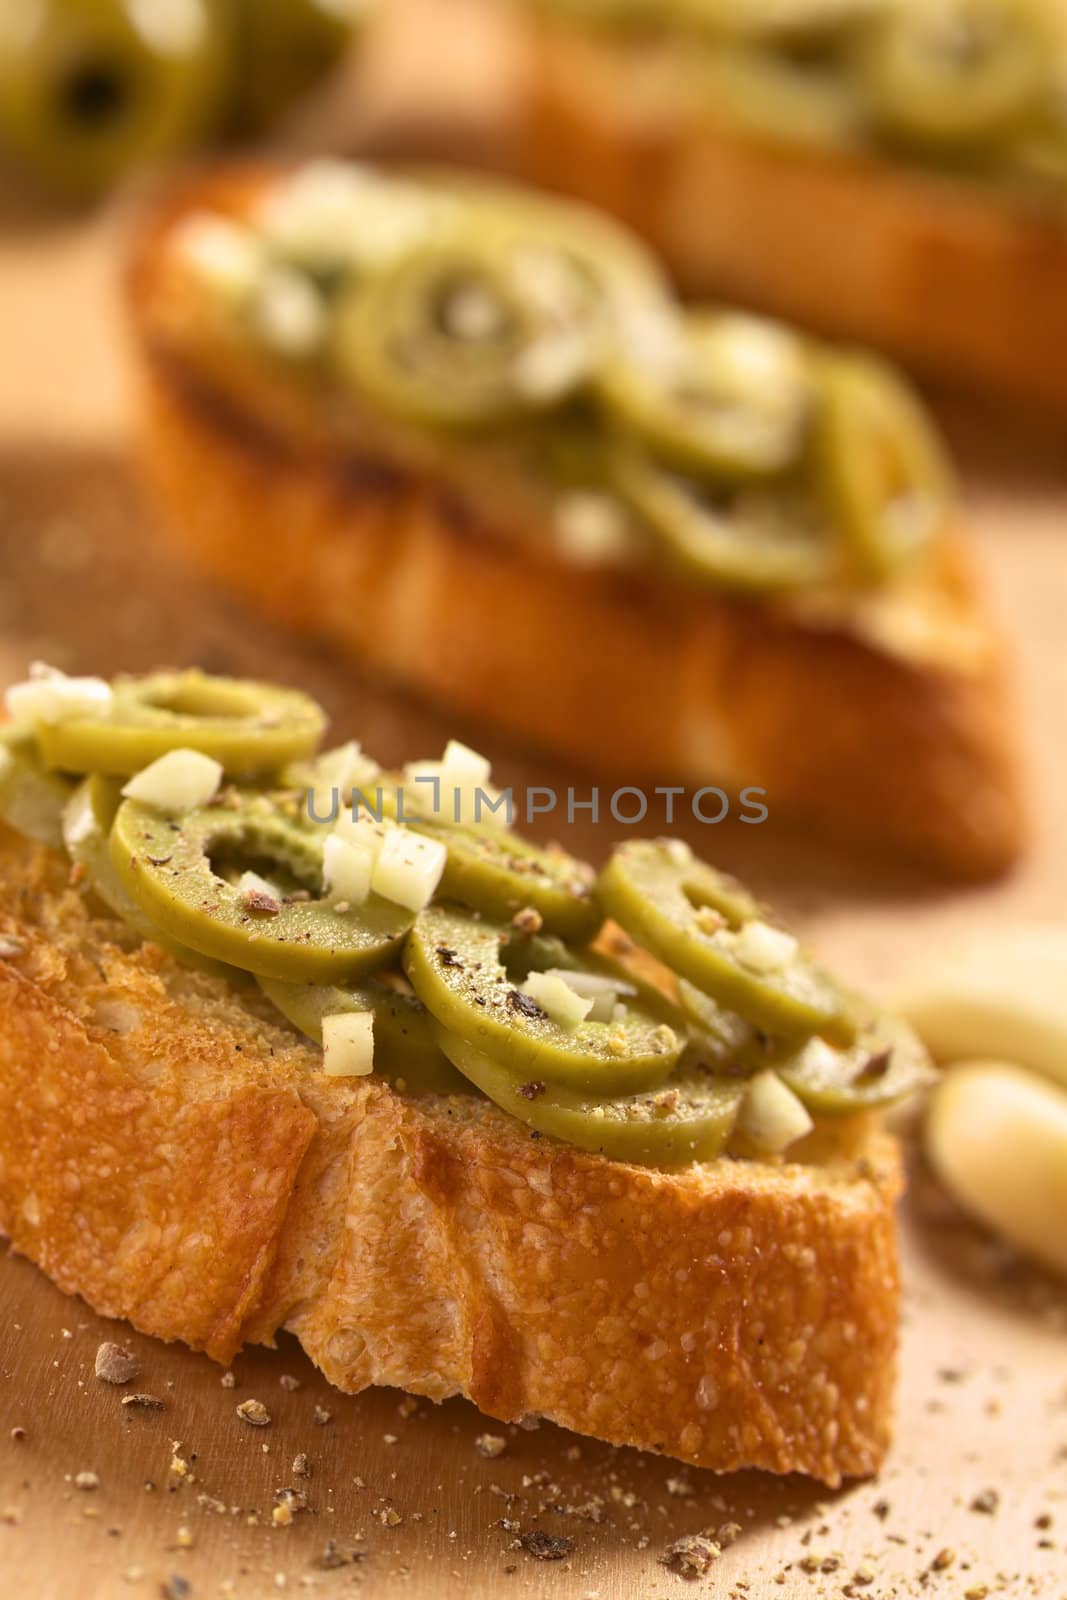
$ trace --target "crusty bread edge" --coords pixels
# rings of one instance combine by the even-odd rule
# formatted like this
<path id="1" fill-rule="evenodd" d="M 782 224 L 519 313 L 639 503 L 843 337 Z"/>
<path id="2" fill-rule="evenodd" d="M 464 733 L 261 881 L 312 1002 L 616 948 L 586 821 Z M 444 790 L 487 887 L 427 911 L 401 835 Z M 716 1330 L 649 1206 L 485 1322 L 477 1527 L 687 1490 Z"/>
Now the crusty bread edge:
<path id="1" fill-rule="evenodd" d="M 524 103 L 518 157 L 528 177 L 612 211 L 652 243 L 690 293 L 725 296 L 837 336 L 879 346 L 933 377 L 974 384 L 1036 408 L 1067 408 L 1067 223 L 1053 202 L 854 152 L 774 144 L 693 105 L 650 51 L 619 49 L 612 41 L 540 15 L 525 27 Z"/>
<path id="2" fill-rule="evenodd" d="M 402 1099 L 377 1080 L 326 1080 L 315 1052 L 219 980 L 183 975 L 153 946 L 118 947 L 115 925 L 92 921 L 63 860 L 0 829 L 0 931 L 18 950 L 0 961 L 0 1228 L 67 1292 L 160 1338 L 182 1340 L 226 1362 L 248 1340 L 268 1342 L 287 1325 L 334 1384 L 351 1392 L 381 1382 L 439 1399 L 463 1393 L 491 1416 L 510 1421 L 532 1412 L 608 1441 L 653 1449 L 720 1472 L 745 1467 L 810 1474 L 829 1483 L 877 1470 L 890 1434 L 898 1304 L 894 1211 L 901 1176 L 894 1142 L 868 1129 L 823 1166 L 723 1162 L 670 1174 L 616 1164 L 536 1137 L 482 1100 Z"/>

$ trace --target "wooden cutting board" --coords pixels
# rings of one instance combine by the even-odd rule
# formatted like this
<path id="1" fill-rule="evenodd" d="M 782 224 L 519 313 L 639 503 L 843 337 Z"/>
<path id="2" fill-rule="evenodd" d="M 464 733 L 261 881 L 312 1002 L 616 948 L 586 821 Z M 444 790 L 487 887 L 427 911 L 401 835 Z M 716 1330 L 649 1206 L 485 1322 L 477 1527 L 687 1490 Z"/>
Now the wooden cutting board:
<path id="1" fill-rule="evenodd" d="M 384 1390 L 352 1398 L 331 1391 L 291 1341 L 238 1359 L 231 1385 L 207 1359 L 104 1323 L 21 1260 L 0 1260 L 0 1593 L 79 1600 L 126 1596 L 301 1593 L 641 1600 L 685 1591 L 658 1559 L 673 1538 L 734 1523 L 741 1531 L 699 1589 L 742 1597 L 1002 1595 L 1067 1600 L 1067 1295 L 959 1218 L 918 1167 L 902 1220 L 907 1292 L 897 1446 L 880 1481 L 831 1495 L 802 1481 L 697 1473 L 637 1452 L 613 1450 L 544 1425 L 532 1431 L 489 1423 L 463 1401 L 437 1407 Z M 77 224 L 10 213 L 0 251 L 0 684 L 20 675 L 30 657 L 97 671 L 196 661 L 227 671 L 269 671 L 319 693 L 343 729 L 388 761 L 436 751 L 452 731 L 478 738 L 505 782 L 589 785 L 591 779 L 452 723 L 294 641 L 267 636 L 255 619 L 184 572 L 157 532 L 131 472 L 116 279 L 125 207 Z M 957 892 L 800 840 L 773 820 L 763 828 L 693 840 L 771 895 L 855 981 L 886 991 L 903 969 L 935 959 L 947 940 L 979 927 L 1063 917 L 1067 906 L 1067 750 L 1063 740 L 1067 684 L 1067 441 L 1025 439 L 1005 420 L 952 405 L 942 409 L 965 465 L 968 498 L 997 608 L 1018 649 L 1021 724 L 1034 799 L 1035 845 L 1023 869 L 1002 885 Z M 375 75 L 354 116 L 343 96 L 292 138 L 389 143 L 418 123 L 435 142 L 472 103 L 491 119 L 508 98 L 458 0 L 449 0 L 450 73 L 428 49 L 426 0 L 404 0 L 410 21 L 376 46 Z M 94 1379 L 95 1350 L 108 1337 L 131 1345 L 141 1373 L 124 1391 Z M 536 1527 L 574 1542 L 559 1562 L 537 1561 L 514 1541 Z M 611 846 L 610 830 L 584 826 L 567 843 L 598 858 Z M 238 1402 L 260 1399 L 272 1421 L 255 1429 L 236 1416 Z M 475 1442 L 487 1431 L 504 1444 L 488 1459 Z M 138 1391 L 163 1404 L 122 1407 L 122 1396 Z M 304 1453 L 311 1476 L 293 1472 Z"/>

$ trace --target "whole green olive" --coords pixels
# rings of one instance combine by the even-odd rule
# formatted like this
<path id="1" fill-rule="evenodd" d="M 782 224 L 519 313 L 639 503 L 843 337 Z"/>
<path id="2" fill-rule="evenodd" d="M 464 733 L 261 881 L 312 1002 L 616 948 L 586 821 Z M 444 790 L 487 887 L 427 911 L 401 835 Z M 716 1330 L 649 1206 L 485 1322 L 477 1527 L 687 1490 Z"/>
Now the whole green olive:
<path id="1" fill-rule="evenodd" d="M 14 163 L 53 187 L 82 198 L 102 193 L 132 167 L 147 165 L 191 145 L 215 124 L 226 83 L 229 56 L 227 31 L 212 0 L 21 0 L 0 5 L 0 143 Z"/>
<path id="2" fill-rule="evenodd" d="M 368 6 L 368 0 L 220 0 L 223 9 L 231 15 L 238 69 L 231 87 L 230 122 L 240 132 L 253 132 L 267 126 L 320 80 L 340 60 Z"/>

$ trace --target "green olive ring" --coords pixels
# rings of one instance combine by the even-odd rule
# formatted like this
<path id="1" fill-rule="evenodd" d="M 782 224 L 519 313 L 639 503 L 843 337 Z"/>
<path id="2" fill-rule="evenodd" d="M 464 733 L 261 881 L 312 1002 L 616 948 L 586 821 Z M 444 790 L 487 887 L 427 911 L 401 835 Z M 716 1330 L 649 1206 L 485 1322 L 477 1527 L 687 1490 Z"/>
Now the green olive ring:
<path id="1" fill-rule="evenodd" d="M 325 713 L 311 698 L 298 691 L 250 681 L 211 676 L 195 670 L 115 679 L 111 709 L 106 716 L 80 716 L 36 729 L 44 761 L 54 768 L 80 773 L 100 772 L 114 776 L 131 776 L 174 749 L 191 749 L 218 760 L 231 777 L 271 774 L 289 762 L 311 756 L 325 728 Z"/>
<path id="2" fill-rule="evenodd" d="M 440 1050 L 429 1014 L 418 998 L 372 978 L 357 986 L 341 987 L 291 983 L 260 977 L 260 988 L 289 1022 L 317 1044 L 323 1045 L 323 1019 L 334 1014 L 372 1012 L 374 1017 L 374 1072 L 404 1092 L 441 1094 L 470 1093 L 470 1086 Z"/>
<path id="3" fill-rule="evenodd" d="M 36 738 L 19 730 L 0 729 L 0 820 L 20 834 L 53 848 L 62 848 L 62 814 L 72 791 L 71 783 L 42 763 Z"/>
<path id="4" fill-rule="evenodd" d="M 546 932 L 582 942 L 594 936 L 603 920 L 592 892 L 593 873 L 565 852 L 541 849 L 509 831 L 484 831 L 421 818 L 410 823 L 411 830 L 439 840 L 447 849 L 447 861 L 438 891 L 439 899 L 458 902 L 494 921 L 505 922 L 527 907 L 537 913 Z"/>
<path id="5" fill-rule="evenodd" d="M 804 506 L 780 494 L 729 495 L 721 508 L 715 505 L 710 491 L 663 468 L 637 449 L 620 445 L 611 462 L 614 487 L 648 527 L 655 540 L 657 553 L 666 569 L 686 580 L 742 594 L 784 593 L 822 585 L 832 579 L 836 564 L 827 528 L 814 521 Z"/>
<path id="6" fill-rule="evenodd" d="M 787 45 L 829 39 L 853 28 L 876 12 L 882 0 L 710 0 L 666 0 L 666 10 L 681 23 L 712 36 L 753 41 L 770 45 Z"/>
<path id="7" fill-rule="evenodd" d="M 750 1023 L 774 1036 L 805 1037 L 817 1032 L 836 1043 L 850 1045 L 857 1031 L 851 1007 L 839 989 L 800 951 L 778 970 L 754 971 L 734 952 L 735 937 L 747 924 L 764 921 L 758 903 L 729 878 L 669 842 L 632 842 L 619 846 L 599 876 L 598 889 L 605 911 L 636 940 L 680 976 Z"/>
<path id="8" fill-rule="evenodd" d="M 708 995 L 683 978 L 678 983 L 680 1007 L 691 1029 L 691 1050 L 719 1070 L 731 1074 L 746 1076 L 796 1057 L 796 1039 L 776 1037 L 752 1025 L 734 1012 L 727 1010 Z"/>
<path id="9" fill-rule="evenodd" d="M 157 945 L 182 965 L 235 982 L 247 981 L 245 974 L 236 968 L 198 952 L 163 933 L 128 892 L 115 868 L 110 855 L 109 833 L 122 799 L 119 783 L 100 775 L 94 775 L 84 779 L 71 793 L 62 818 L 63 845 L 72 862 L 80 869 L 91 892 L 116 916 L 144 940 Z"/>
<path id="10" fill-rule="evenodd" d="M 871 357 L 827 357 L 823 365 L 822 403 L 813 441 L 813 465 L 818 485 L 843 544 L 846 563 L 863 581 L 882 582 L 921 558 L 944 529 L 954 495 L 953 470 L 918 398 L 888 367 Z"/>
<path id="11" fill-rule="evenodd" d="M 1048 41 L 1037 24 L 1034 12 L 1018 0 L 941 0 L 940 6 L 894 8 L 857 38 L 854 69 L 878 122 L 886 133 L 929 149 L 955 149 L 995 142 L 1037 108 L 1047 77 Z"/>
<path id="12" fill-rule="evenodd" d="M 599 375 L 597 389 L 609 413 L 628 433 L 640 438 L 655 457 L 693 475 L 731 482 L 775 477 L 796 466 L 801 459 L 816 387 L 800 340 L 776 325 L 736 313 L 691 313 L 686 320 L 676 360 L 662 362 L 659 368 L 621 355 L 607 362 Z"/>
<path id="13" fill-rule="evenodd" d="M 351 284 L 341 295 L 334 322 L 334 354 L 338 372 L 346 385 L 386 411 L 416 423 L 449 428 L 478 428 L 558 404 L 587 380 L 595 359 L 600 327 L 596 285 L 573 258 L 551 244 L 538 247 L 560 278 L 561 297 L 573 303 L 550 309 L 523 279 L 522 258 L 515 248 L 491 235 L 438 241 L 416 250 L 388 271 Z"/>
<path id="14" fill-rule="evenodd" d="M 666 1168 L 712 1160 L 722 1153 L 735 1127 L 743 1099 L 744 1085 L 706 1073 L 678 1074 L 657 1091 L 597 1099 L 557 1084 L 526 1078 L 501 1065 L 497 1059 L 457 1035 L 440 1028 L 438 1035 L 441 1048 L 459 1071 L 497 1105 L 542 1135 L 552 1136 L 573 1147 L 620 1161 Z"/>
<path id="15" fill-rule="evenodd" d="M 836 1052 L 819 1040 L 812 1041 L 790 1059 L 775 1065 L 782 1080 L 816 1116 L 836 1117 L 884 1109 L 931 1086 L 937 1077 L 928 1055 L 911 1029 L 896 1019 L 880 1017 L 863 1029 L 850 1049 Z"/>
<path id="16" fill-rule="evenodd" d="M 233 809 L 218 804 L 186 812 L 177 822 L 136 801 L 126 800 L 115 817 L 110 840 L 111 859 L 126 890 L 164 933 L 199 952 L 261 976 L 335 984 L 364 975 L 383 965 L 399 946 L 413 919 L 411 914 L 373 894 L 359 908 L 343 908 L 322 896 L 322 838 L 293 820 L 267 795 L 244 795 Z M 302 887 L 267 908 L 251 906 L 238 887 L 212 869 L 213 855 L 266 865 Z"/>
<path id="17" fill-rule="evenodd" d="M 520 988 L 517 976 L 504 962 L 514 929 L 478 920 L 461 909 L 434 905 L 420 915 L 404 949 L 404 969 L 417 995 L 440 1025 L 486 1053 L 508 1070 L 582 1092 L 624 1094 L 654 1089 L 664 1081 L 681 1055 L 684 1039 L 648 1011 L 623 999 L 620 1014 L 611 1022 L 583 1021 L 570 1031 L 553 1020 Z"/>

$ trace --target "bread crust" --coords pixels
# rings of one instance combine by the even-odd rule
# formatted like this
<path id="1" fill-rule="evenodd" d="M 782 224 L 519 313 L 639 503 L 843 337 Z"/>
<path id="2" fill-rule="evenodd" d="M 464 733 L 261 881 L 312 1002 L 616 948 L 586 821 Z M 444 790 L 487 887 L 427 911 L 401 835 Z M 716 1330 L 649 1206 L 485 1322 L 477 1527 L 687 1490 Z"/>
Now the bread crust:
<path id="1" fill-rule="evenodd" d="M 0 930 L 15 952 L 0 958 L 0 1227 L 67 1292 L 160 1338 L 181 1340 L 226 1362 L 243 1343 L 289 1327 L 333 1383 L 350 1392 L 384 1382 L 439 1400 L 460 1393 L 503 1421 L 534 1412 L 605 1440 L 650 1448 L 720 1472 L 748 1466 L 807 1473 L 830 1483 L 875 1471 L 888 1443 L 899 1305 L 893 1209 L 901 1178 L 893 1141 L 858 1127 L 831 1159 L 786 1165 L 726 1161 L 667 1174 L 607 1161 L 537 1137 L 478 1097 L 403 1099 L 378 1080 L 327 1080 L 318 1054 L 282 1023 L 257 993 L 178 969 L 158 948 L 140 943 L 68 885 L 68 863 L 0 828 Z"/>
<path id="2" fill-rule="evenodd" d="M 771 812 L 818 824 L 833 835 L 909 856 L 946 873 L 985 878 L 1009 867 L 1022 849 L 1025 828 L 1002 648 L 984 607 L 963 534 L 948 538 L 942 559 L 904 603 L 907 632 L 920 638 L 918 655 L 869 629 L 635 574 L 567 565 L 545 537 L 516 537 L 505 509 L 488 514 L 430 480 L 385 464 L 369 442 L 339 440 L 310 416 L 271 409 L 263 393 L 198 359 L 197 333 L 174 316 L 165 289 L 166 234 L 186 209 L 207 205 L 241 209 L 268 178 L 208 181 L 172 199 L 145 230 L 130 275 L 130 299 L 142 357 L 141 430 L 145 467 L 182 546 L 208 573 L 252 599 L 275 621 L 315 635 L 446 706 L 632 783 L 667 780 L 763 787 Z"/>
<path id="3" fill-rule="evenodd" d="M 611 210 L 654 245 L 689 292 L 736 299 L 834 335 L 877 345 L 930 376 L 974 384 L 1032 407 L 1067 408 L 1067 216 L 1050 200 L 883 160 L 865 153 L 775 144 L 689 103 L 656 52 L 626 48 L 542 15 L 529 21 L 527 92 L 520 149 L 529 177 Z"/>

